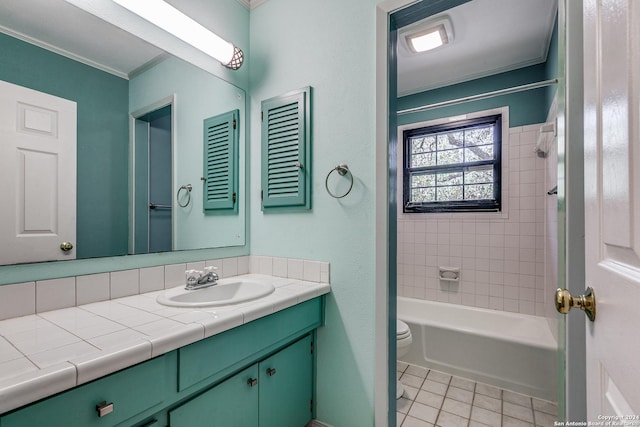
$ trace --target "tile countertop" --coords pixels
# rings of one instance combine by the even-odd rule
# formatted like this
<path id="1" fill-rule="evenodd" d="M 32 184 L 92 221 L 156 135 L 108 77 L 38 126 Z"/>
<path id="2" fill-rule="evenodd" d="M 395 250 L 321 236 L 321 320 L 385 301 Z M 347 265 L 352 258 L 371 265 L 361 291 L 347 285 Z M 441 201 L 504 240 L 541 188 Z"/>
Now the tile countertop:
<path id="1" fill-rule="evenodd" d="M 180 308 L 161 305 L 155 300 L 164 290 L 52 311 L 0 321 L 0 414 L 85 383 L 243 324 L 330 292 L 329 284 L 252 274 L 236 277 L 271 282 L 276 290 L 268 296 L 255 301 L 229 306 L 202 308 Z"/>

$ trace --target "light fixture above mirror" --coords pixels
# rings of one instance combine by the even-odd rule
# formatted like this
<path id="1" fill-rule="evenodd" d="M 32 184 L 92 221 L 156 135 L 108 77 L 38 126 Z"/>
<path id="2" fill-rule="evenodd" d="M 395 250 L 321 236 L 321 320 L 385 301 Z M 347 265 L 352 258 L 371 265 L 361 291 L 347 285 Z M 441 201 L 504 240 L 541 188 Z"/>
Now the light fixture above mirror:
<path id="1" fill-rule="evenodd" d="M 116 3 L 203 52 L 221 62 L 225 67 L 236 70 L 242 65 L 244 56 L 242 50 L 217 35 L 163 0 L 112 0 Z"/>

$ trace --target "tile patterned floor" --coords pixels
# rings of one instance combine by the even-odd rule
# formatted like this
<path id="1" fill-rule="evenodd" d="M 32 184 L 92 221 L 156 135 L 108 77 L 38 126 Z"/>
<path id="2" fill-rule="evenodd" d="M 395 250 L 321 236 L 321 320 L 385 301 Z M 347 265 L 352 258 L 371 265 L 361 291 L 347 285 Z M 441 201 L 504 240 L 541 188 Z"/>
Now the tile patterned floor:
<path id="1" fill-rule="evenodd" d="M 555 403 L 535 398 L 440 372 L 398 362 L 398 374 L 405 388 L 405 395 L 397 401 L 397 427 L 552 427 L 557 419 L 557 407 Z"/>

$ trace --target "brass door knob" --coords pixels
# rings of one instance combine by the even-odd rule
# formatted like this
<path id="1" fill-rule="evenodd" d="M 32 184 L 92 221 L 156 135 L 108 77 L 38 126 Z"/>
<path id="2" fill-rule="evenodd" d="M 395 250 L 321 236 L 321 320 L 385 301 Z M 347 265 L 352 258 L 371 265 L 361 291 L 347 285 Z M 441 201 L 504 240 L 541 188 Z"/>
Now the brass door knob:
<path id="1" fill-rule="evenodd" d="M 60 245 L 60 249 L 65 252 L 67 252 L 73 249 L 73 244 L 69 242 L 62 242 Z"/>
<path id="2" fill-rule="evenodd" d="M 555 295 L 555 305 L 558 312 L 562 314 L 567 314 L 574 306 L 584 311 L 590 321 L 594 321 L 596 317 L 596 302 L 594 290 L 590 287 L 585 290 L 585 294 L 574 298 L 567 289 L 557 289 Z"/>

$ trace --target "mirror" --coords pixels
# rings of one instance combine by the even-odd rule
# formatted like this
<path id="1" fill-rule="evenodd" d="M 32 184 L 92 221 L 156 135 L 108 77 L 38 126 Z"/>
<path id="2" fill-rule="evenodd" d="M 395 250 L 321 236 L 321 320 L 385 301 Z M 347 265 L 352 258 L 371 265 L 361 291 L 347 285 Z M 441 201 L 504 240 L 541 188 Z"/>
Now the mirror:
<path id="1" fill-rule="evenodd" d="M 76 208 L 59 215 L 76 221 L 74 247 L 61 259 L 79 259 L 173 250 L 212 248 L 245 245 L 245 182 L 245 94 L 244 90 L 181 59 L 175 57 L 61 0 L 9 0 L 0 4 L 0 80 L 76 102 L 77 107 L 76 180 Z M 238 207 L 234 212 L 215 214 L 203 212 L 203 119 L 236 109 L 240 111 Z M 145 122 L 154 133 L 165 134 L 165 162 L 152 173 L 141 167 L 138 130 Z M 160 216 L 161 232 L 151 232 L 166 238 L 164 244 L 142 248 L 140 234 L 143 214 L 149 214 L 148 222 L 153 222 L 152 215 Z M 150 182 L 163 181 L 165 198 L 159 201 L 150 199 L 141 188 Z M 0 265 L 55 259 L 11 258 L 0 253 Z M 143 212 L 134 209 L 135 203 L 156 206 Z M 59 192 L 64 193 L 70 184 L 65 181 Z M 154 118 L 154 114 L 163 114 L 164 119 Z M 178 189 L 191 185 L 192 191 Z M 42 179 L 36 170 L 34 180 Z"/>

